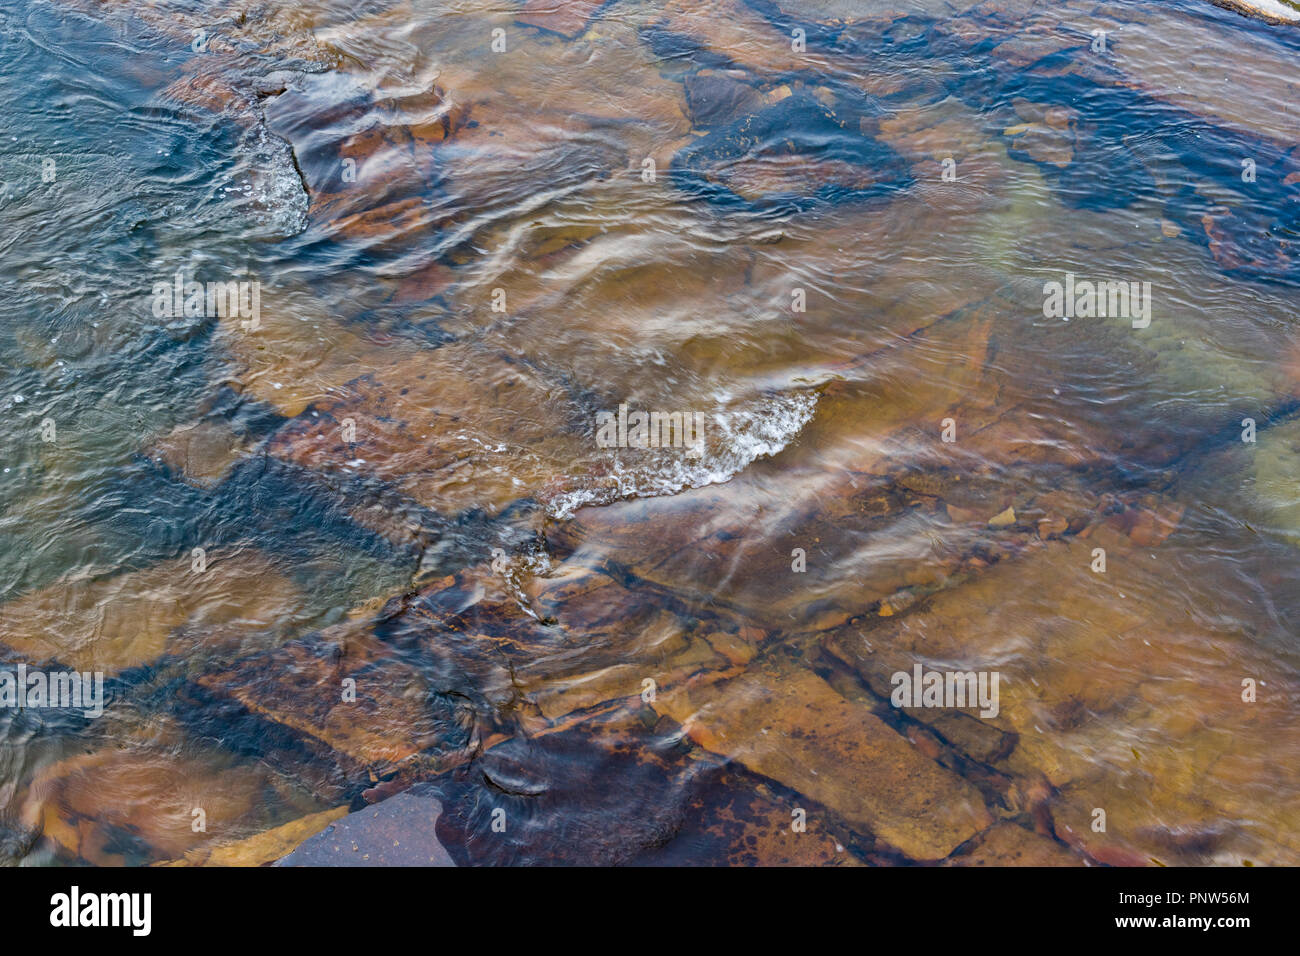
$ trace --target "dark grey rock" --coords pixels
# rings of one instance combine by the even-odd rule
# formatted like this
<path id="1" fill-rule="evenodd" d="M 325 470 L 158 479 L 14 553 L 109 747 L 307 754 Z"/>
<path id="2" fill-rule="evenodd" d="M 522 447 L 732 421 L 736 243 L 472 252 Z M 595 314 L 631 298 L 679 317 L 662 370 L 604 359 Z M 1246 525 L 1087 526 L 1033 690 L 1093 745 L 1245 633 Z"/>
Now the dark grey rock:
<path id="1" fill-rule="evenodd" d="M 442 810 L 442 803 L 434 797 L 416 795 L 408 791 L 344 817 L 302 844 L 289 854 L 276 862 L 275 866 L 441 866 L 452 867 L 456 865 L 436 836 L 436 825 Z"/>

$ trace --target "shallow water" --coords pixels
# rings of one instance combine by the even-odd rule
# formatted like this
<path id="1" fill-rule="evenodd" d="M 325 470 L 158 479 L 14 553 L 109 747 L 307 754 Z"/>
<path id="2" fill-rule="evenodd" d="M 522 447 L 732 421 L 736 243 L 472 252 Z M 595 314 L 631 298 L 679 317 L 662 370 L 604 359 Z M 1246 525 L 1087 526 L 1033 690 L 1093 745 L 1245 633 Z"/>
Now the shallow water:
<path id="1" fill-rule="evenodd" d="M 71 708 L 0 708 L 4 856 L 22 863 L 270 862 L 334 817 L 417 784 L 443 799 L 438 836 L 458 863 L 1296 864 L 1298 808 L 1300 350 L 1293 330 L 1300 265 L 1300 117 L 1294 68 L 1300 34 L 1197 1 L 1103 3 L 939 0 L 907 6 L 796 0 L 463 2 L 107 3 L 25 2 L 1 13 L 0 400 L 9 439 L 0 481 L 0 638 L 6 666 L 104 673 L 107 706 L 92 719 Z M 894 707 L 892 676 L 923 669 L 999 674 L 999 707 Z M 1048 283 L 1150 283 L 1149 306 L 1110 316 L 1050 313 Z M 607 448 L 620 406 L 702 422 L 698 445 Z M 184 308 L 184 283 L 258 283 L 258 314 L 208 306 Z"/>

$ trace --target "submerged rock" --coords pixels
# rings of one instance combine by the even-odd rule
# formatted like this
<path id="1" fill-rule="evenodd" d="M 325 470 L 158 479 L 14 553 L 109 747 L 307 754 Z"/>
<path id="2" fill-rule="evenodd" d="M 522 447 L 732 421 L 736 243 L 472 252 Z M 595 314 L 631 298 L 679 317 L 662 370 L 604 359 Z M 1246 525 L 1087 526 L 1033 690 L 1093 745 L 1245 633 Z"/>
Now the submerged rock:
<path id="1" fill-rule="evenodd" d="M 1013 866 L 1044 867 L 1049 866 L 1085 866 L 1083 859 L 1049 837 L 1034 832 L 1014 823 L 1004 822 L 992 827 L 966 848 L 946 860 L 944 865 L 957 866 L 990 866 L 994 867 Z"/>
<path id="2" fill-rule="evenodd" d="M 685 731 L 701 746 L 810 797 L 916 860 L 941 859 L 992 822 L 978 791 L 966 781 L 928 759 L 866 708 L 842 697 L 811 671 L 766 662 L 729 681 L 688 686 L 659 698 L 654 707 L 683 724 Z"/>
<path id="3" fill-rule="evenodd" d="M 146 454 L 164 464 L 174 473 L 200 488 L 211 488 L 218 484 L 248 452 L 248 441 L 225 421 L 207 420 L 179 426 L 147 450 Z"/>
<path id="4" fill-rule="evenodd" d="M 856 116 L 843 117 L 808 94 L 795 94 L 720 128 L 684 148 L 673 159 L 673 171 L 680 186 L 716 199 L 775 205 L 793 201 L 863 199 L 907 188 L 911 182 L 910 172 L 886 144 L 861 134 Z"/>
<path id="5" fill-rule="evenodd" d="M 819 51 L 811 50 L 799 53 L 792 49 L 789 33 L 774 24 L 743 0 L 670 0 L 662 5 L 659 19 L 645 27 L 643 35 L 648 43 L 663 60 L 691 58 L 705 66 L 740 66 L 756 74 L 783 74 L 805 70 L 823 72 L 833 69 L 827 57 Z"/>
<path id="6" fill-rule="evenodd" d="M 174 749 L 183 738 L 173 732 L 162 741 L 156 725 L 150 739 L 119 740 L 94 751 L 70 756 L 38 771 L 26 787 L 18 817 L 41 834 L 45 845 L 55 847 L 63 858 L 99 866 L 139 865 L 177 859 L 190 854 L 203 859 L 220 844 L 264 829 L 275 776 L 267 768 L 235 764 L 225 755 L 197 751 L 190 743 L 183 754 Z M 203 830 L 197 827 L 198 810 L 202 811 Z"/>
<path id="7" fill-rule="evenodd" d="M 1277 696 L 1267 705 L 1242 700 L 1242 678 L 1260 649 L 1201 618 L 1163 604 L 1169 569 L 1184 563 L 1175 536 L 1156 544 L 1139 533 L 1125 538 L 1109 525 L 1099 525 L 1073 541 L 1051 542 L 1033 553 L 995 565 L 897 615 L 863 628 L 844 628 L 829 645 L 881 702 L 890 699 L 892 674 L 921 664 L 929 669 L 1000 673 L 1000 713 L 961 728 L 953 720 L 976 709 L 910 708 L 903 715 L 930 727 L 964 753 L 1017 780 L 1026 792 L 1041 778 L 1061 792 L 1044 804 L 1059 839 L 1102 862 L 1199 863 L 1248 859 L 1290 860 L 1296 853 L 1293 841 L 1263 836 L 1290 828 L 1291 800 L 1276 801 L 1250 824 L 1226 829 L 1202 849 L 1162 838 L 1160 828 L 1172 821 L 1232 820 L 1247 793 L 1286 793 L 1295 783 L 1283 783 L 1276 761 L 1263 757 L 1290 733 Z M 1189 586 L 1188 607 L 1198 606 L 1199 590 L 1216 586 L 1194 574 L 1178 578 Z M 1107 830 L 1093 830 L 1093 809 L 1106 810 Z M 1012 734 L 1013 748 L 997 747 L 995 737 Z M 1098 572 L 1096 547 L 1104 550 L 1105 572 Z M 1237 759 L 1231 768 L 1223 762 L 1230 749 Z"/>
<path id="8" fill-rule="evenodd" d="M 1254 455 L 1253 470 L 1254 474 L 1253 493 L 1261 514 L 1268 520 L 1270 529 L 1295 545 L 1300 545 L 1300 492 L 1297 488 L 1296 477 L 1300 468 L 1300 420 L 1293 420 L 1265 431 L 1259 440 L 1259 446 Z"/>
<path id="9" fill-rule="evenodd" d="M 316 415 L 301 416 L 272 437 L 268 454 L 315 471 L 384 480 L 424 507 L 451 514 L 476 505 L 497 512 L 567 474 L 575 461 L 590 453 L 592 418 L 565 389 L 530 364 L 503 353 L 457 344 L 431 350 L 409 350 L 394 354 L 376 350 L 370 368 L 348 365 L 343 375 L 355 369 L 363 374 L 338 386 L 335 394 L 315 403 Z"/>
<path id="10" fill-rule="evenodd" d="M 320 832 L 323 828 L 345 816 L 349 809 L 344 805 L 300 818 L 242 840 L 189 852 L 182 859 L 159 864 L 173 866 L 260 866 L 273 863 Z"/>
<path id="11" fill-rule="evenodd" d="M 766 105 L 763 94 L 746 81 L 748 75 L 743 71 L 726 71 L 705 69 L 690 75 L 684 81 L 685 91 L 691 117 L 696 126 L 704 128 L 731 123 L 743 116 L 758 111 Z"/>
<path id="12" fill-rule="evenodd" d="M 768 784 L 747 779 L 748 775 L 728 770 L 722 780 L 698 788 L 683 808 L 683 827 L 663 846 L 650 848 L 634 860 L 635 865 L 668 866 L 862 866 L 860 859 L 845 846 L 853 837 L 830 823 L 821 809 L 806 798 L 774 793 Z M 795 829 L 796 820 L 805 829 Z"/>
<path id="13" fill-rule="evenodd" d="M 468 108 L 452 101 L 442 87 L 377 89 L 369 79 L 333 72 L 300 78 L 290 90 L 268 100 L 265 110 L 269 129 L 293 145 L 295 159 L 310 196 L 309 217 L 320 234 L 340 242 L 353 241 L 375 252 L 387 252 L 426 242 L 448 222 L 425 197 L 433 185 L 425 173 L 427 151 L 448 138 L 468 122 Z"/>
<path id="14" fill-rule="evenodd" d="M 273 642 L 302 616 L 298 587 L 268 559 L 251 550 L 219 549 L 203 554 L 201 568 L 191 556 L 136 571 L 98 578 L 87 576 L 68 578 L 0 606 L 0 643 L 34 663 L 55 661 L 82 671 L 102 671 L 109 675 L 172 654 L 197 662 L 214 655 Z"/>
<path id="15" fill-rule="evenodd" d="M 404 770 L 417 774 L 453 764 L 466 756 L 473 740 L 473 719 L 458 699 L 434 690 L 418 671 L 356 624 L 346 624 L 310 639 L 300 639 L 264 654 L 244 657 L 229 668 L 212 670 L 196 678 L 178 698 L 177 714 L 200 731 L 225 734 L 255 752 L 264 740 L 269 747 L 281 741 L 261 727 L 274 726 L 278 735 L 302 741 L 307 751 L 358 784 L 368 772 L 373 780 Z"/>
<path id="16" fill-rule="evenodd" d="M 584 31 L 587 25 L 607 0 L 528 0 L 517 18 L 517 22 L 547 30 L 571 39 Z"/>
<path id="17" fill-rule="evenodd" d="M 650 707 L 601 714 L 545 735 L 513 738 L 485 753 L 476 774 L 453 775 L 434 784 L 447 807 L 443 820 L 448 843 L 467 855 L 470 864 L 558 865 L 856 865 L 863 859 L 883 860 L 818 803 L 735 766 L 720 766 L 715 756 L 691 747 L 671 720 L 657 720 Z"/>

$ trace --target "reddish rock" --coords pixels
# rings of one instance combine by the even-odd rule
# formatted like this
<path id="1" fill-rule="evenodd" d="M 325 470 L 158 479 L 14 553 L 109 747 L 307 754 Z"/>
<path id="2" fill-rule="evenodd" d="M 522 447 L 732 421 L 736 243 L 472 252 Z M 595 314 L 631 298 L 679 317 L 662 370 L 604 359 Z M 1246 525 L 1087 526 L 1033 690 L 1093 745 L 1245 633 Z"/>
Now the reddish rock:
<path id="1" fill-rule="evenodd" d="M 584 31 L 586 26 L 607 0 L 527 0 L 522 11 L 516 19 L 520 23 L 550 31 L 571 39 Z"/>
<path id="2" fill-rule="evenodd" d="M 1085 864 L 1084 858 L 1072 852 L 1060 843 L 1013 823 L 1006 822 L 995 825 L 962 850 L 944 862 L 949 866 L 1023 866 L 1038 867 L 1061 866 L 1081 866 Z"/>
<path id="3" fill-rule="evenodd" d="M 969 783 L 929 759 L 866 708 L 845 699 L 812 672 L 788 667 L 777 670 L 753 668 L 731 681 L 689 687 L 659 697 L 654 707 L 678 721 L 697 744 L 808 796 L 914 859 L 939 860 L 992 821 L 978 792 Z M 863 780 L 874 781 L 871 787 L 861 786 Z"/>

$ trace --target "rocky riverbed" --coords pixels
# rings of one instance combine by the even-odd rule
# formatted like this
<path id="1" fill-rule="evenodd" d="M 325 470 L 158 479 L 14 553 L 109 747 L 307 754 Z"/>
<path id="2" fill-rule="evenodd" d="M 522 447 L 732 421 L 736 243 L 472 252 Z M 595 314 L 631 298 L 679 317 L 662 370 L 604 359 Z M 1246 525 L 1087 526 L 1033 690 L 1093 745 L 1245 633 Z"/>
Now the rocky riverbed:
<path id="1" fill-rule="evenodd" d="M 136 865 L 392 864 L 1277 865 L 1299 863 L 1300 455 L 1300 132 L 1293 5 L 932 0 L 900 5 L 823 0 L 472 0 L 434 5 L 403 0 L 208 0 L 181 14 L 168 3 L 34 0 L 0 14 L 7 100 L 0 398 L 11 439 L 0 484 L 0 664 L 103 676 L 103 715 L 46 705 L 0 708 L 3 851 L 11 861 Z M 997 705 L 944 693 L 898 702 L 898 675 L 997 675 Z M 1050 284 L 1069 289 L 1069 314 L 1050 312 Z M 224 288 L 257 282 L 253 302 Z M 700 441 L 676 440 L 698 415 Z"/>

